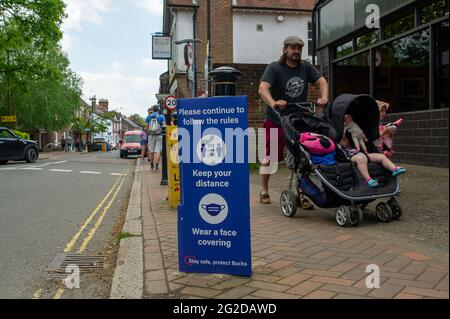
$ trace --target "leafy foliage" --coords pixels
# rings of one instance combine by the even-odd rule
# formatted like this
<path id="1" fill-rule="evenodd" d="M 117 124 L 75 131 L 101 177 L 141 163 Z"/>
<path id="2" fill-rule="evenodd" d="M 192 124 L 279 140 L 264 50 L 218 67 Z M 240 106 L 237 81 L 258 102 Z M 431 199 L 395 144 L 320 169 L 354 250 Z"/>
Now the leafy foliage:
<path id="1" fill-rule="evenodd" d="M 1 0 L 0 5 L 0 114 L 11 115 L 17 115 L 19 129 L 29 129 L 42 128 L 48 131 L 64 129 L 72 123 L 75 112 L 79 109 L 82 83 L 80 78 L 70 70 L 68 58 L 61 48 L 59 42 L 62 36 L 61 25 L 62 21 L 65 17 L 65 3 L 61 0 Z"/>
<path id="2" fill-rule="evenodd" d="M 28 140 L 30 139 L 30 135 L 27 133 L 16 130 L 13 130 L 13 133 L 19 137 L 23 139 Z"/>

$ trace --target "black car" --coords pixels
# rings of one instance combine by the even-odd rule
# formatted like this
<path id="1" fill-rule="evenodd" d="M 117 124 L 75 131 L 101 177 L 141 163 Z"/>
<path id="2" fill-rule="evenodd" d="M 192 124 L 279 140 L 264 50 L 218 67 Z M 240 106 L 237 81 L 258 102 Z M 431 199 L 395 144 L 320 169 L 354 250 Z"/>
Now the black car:
<path id="1" fill-rule="evenodd" d="M 20 138 L 7 128 L 0 127 L 0 165 L 5 165 L 9 160 L 16 161 L 22 161 L 24 160 L 29 163 L 34 163 L 38 159 L 39 153 L 38 146 L 36 141 L 26 140 Z"/>
<path id="2" fill-rule="evenodd" d="M 94 138 L 94 140 L 92 146 L 92 150 L 93 152 L 102 151 L 102 147 L 104 143 L 106 146 L 106 151 L 111 151 L 111 144 L 109 144 L 105 138 Z"/>

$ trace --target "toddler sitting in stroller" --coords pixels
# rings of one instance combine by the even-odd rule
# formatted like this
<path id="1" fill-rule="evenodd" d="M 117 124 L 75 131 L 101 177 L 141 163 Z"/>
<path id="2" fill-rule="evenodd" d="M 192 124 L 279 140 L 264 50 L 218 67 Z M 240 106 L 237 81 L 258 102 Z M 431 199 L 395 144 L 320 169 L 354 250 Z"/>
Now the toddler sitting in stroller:
<path id="1" fill-rule="evenodd" d="M 392 172 L 392 175 L 396 177 L 406 172 L 405 168 L 396 166 L 385 154 L 377 153 L 366 153 L 359 150 L 353 145 L 351 145 L 351 138 L 347 135 L 345 133 L 340 143 L 340 144 L 348 157 L 350 158 L 352 162 L 356 164 L 360 172 L 367 182 L 369 187 L 374 187 L 378 186 L 378 179 L 372 179 L 369 173 L 368 168 L 368 163 L 371 162 L 375 163 L 379 163 L 386 169 Z M 353 120 L 352 116 L 347 113 L 344 117 L 344 125 L 348 126 Z"/>

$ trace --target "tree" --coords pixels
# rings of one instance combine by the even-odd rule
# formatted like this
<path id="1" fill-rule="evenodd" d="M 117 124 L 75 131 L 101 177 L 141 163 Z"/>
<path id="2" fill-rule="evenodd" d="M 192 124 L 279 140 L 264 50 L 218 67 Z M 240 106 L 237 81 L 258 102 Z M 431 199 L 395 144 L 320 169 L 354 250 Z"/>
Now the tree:
<path id="1" fill-rule="evenodd" d="M 144 118 L 143 118 L 139 115 L 137 114 L 135 114 L 128 117 L 128 118 L 143 128 L 145 127 L 146 123 Z"/>
<path id="2" fill-rule="evenodd" d="M 50 131 L 63 129 L 69 125 L 73 119 L 73 115 L 79 107 L 79 98 L 81 94 L 81 79 L 70 70 L 67 56 L 63 53 L 59 43 L 62 36 L 61 27 L 62 20 L 65 16 L 64 11 L 65 5 L 62 0 L 1 0 L 0 5 L 0 114 L 16 114 L 19 121 L 18 126 L 22 129 L 29 129 L 42 128 Z"/>

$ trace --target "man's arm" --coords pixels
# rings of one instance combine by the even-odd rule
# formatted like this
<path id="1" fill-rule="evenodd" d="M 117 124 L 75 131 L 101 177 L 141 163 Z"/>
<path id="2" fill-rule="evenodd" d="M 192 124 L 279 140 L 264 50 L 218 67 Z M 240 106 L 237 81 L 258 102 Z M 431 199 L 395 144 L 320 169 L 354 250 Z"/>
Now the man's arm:
<path id="1" fill-rule="evenodd" d="M 327 80 L 322 76 L 314 83 L 319 86 L 320 90 L 321 97 L 318 99 L 317 104 L 324 106 L 328 104 L 329 102 L 329 86 Z"/>
<path id="2" fill-rule="evenodd" d="M 265 103 L 272 108 L 275 108 L 276 106 L 280 107 L 280 110 L 284 108 L 287 102 L 283 100 L 281 100 L 275 101 L 272 96 L 270 92 L 271 84 L 267 82 L 263 81 L 262 81 L 259 88 L 259 94 Z"/>

